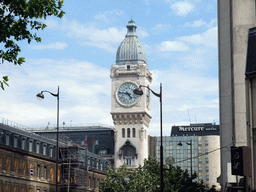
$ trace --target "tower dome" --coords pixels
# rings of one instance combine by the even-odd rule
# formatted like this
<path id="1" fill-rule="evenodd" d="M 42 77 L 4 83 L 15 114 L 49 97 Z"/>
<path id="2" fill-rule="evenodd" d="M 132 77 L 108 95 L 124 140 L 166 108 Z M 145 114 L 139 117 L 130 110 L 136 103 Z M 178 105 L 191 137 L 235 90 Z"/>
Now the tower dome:
<path id="1" fill-rule="evenodd" d="M 132 20 L 128 22 L 127 29 L 127 33 L 124 40 L 121 43 L 117 51 L 116 56 L 116 64 L 119 65 L 125 64 L 126 62 L 130 62 L 130 64 L 140 64 L 145 63 L 146 65 L 146 55 L 144 50 L 139 40 L 138 41 L 138 37 L 136 34 L 136 30 L 137 26 L 136 26 L 134 21 Z"/>

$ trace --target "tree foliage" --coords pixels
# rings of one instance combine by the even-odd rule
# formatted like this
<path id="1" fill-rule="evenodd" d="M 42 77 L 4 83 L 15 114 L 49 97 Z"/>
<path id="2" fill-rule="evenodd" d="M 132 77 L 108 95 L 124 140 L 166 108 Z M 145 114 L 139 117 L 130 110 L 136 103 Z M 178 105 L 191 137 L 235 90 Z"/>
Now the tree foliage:
<path id="1" fill-rule="evenodd" d="M 100 191 L 103 192 L 160 192 L 160 166 L 159 162 L 157 162 L 156 158 L 149 157 L 148 159 L 144 161 L 144 166 L 139 166 L 135 171 L 130 171 L 124 166 L 119 169 L 110 168 L 107 173 L 107 176 L 105 180 L 100 186 Z M 198 176 L 194 173 L 191 177 L 187 171 L 182 170 L 180 167 L 171 167 L 171 169 L 166 169 L 165 167 L 164 174 L 164 192 L 202 192 L 207 191 L 203 182 L 197 182 L 193 180 Z M 209 191 L 216 191 L 213 186 Z"/>
<path id="2" fill-rule="evenodd" d="M 61 9 L 63 5 L 63 0 L 0 0 L 0 42 L 4 46 L 0 46 L 4 48 L 0 50 L 0 54 L 1 64 L 5 61 L 12 63 L 16 65 L 20 65 L 25 62 L 25 57 L 18 57 L 18 55 L 21 50 L 17 43 L 19 41 L 26 40 L 30 43 L 33 39 L 37 42 L 41 42 L 41 38 L 37 36 L 34 30 L 44 29 L 47 26 L 40 19 L 45 19 L 49 16 L 55 16 L 60 18 L 65 14 Z M 9 77 L 3 75 L 2 81 L 0 81 L 0 85 L 3 90 L 4 88 L 4 84 L 8 86 L 7 82 Z"/>

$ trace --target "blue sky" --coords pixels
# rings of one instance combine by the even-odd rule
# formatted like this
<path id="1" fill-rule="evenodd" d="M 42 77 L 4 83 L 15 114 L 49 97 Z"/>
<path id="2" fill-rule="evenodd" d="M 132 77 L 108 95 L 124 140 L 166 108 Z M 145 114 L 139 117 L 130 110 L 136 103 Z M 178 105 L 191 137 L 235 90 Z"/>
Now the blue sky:
<path id="1" fill-rule="evenodd" d="M 147 54 L 148 67 L 153 73 L 152 89 L 159 93 L 159 84 L 163 83 L 163 125 L 164 135 L 169 135 L 172 125 L 186 125 L 190 123 L 219 123 L 218 78 L 217 25 L 217 0 L 128 0 L 124 1 L 110 0 L 98 0 L 94 1 L 82 0 L 64 0 L 64 10 L 66 14 L 62 19 L 50 17 L 45 21 L 48 27 L 42 31 L 35 31 L 42 39 L 41 43 L 31 42 L 31 45 L 20 41 L 22 52 L 19 54 L 27 59 L 23 66 L 16 66 L 6 63 L 1 66 L 0 75 L 8 75 L 10 79 L 9 84 L 5 91 L 0 91 L 0 117 L 30 127 L 35 126 L 46 127 L 49 121 L 51 126 L 56 124 L 56 98 L 46 93 L 43 101 L 37 100 L 35 95 L 42 90 L 46 90 L 56 93 L 58 84 L 60 87 L 60 126 L 65 122 L 66 126 L 80 124 L 102 124 L 113 125 L 110 113 L 111 107 L 111 100 L 110 73 L 111 65 L 115 64 L 116 50 L 125 36 L 127 23 L 132 18 L 137 26 L 137 34 Z M 152 118 L 149 129 L 149 135 L 159 135 L 159 99 L 152 97 Z"/>

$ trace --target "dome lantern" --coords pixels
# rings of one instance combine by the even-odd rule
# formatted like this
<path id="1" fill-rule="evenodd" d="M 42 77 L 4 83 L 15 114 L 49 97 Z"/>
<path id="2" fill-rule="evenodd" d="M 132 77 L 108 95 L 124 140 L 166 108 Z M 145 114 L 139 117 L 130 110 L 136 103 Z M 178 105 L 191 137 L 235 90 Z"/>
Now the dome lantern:
<path id="1" fill-rule="evenodd" d="M 132 20 L 128 22 L 127 29 L 127 33 L 124 40 L 121 43 L 117 51 L 116 56 L 116 64 L 119 65 L 126 64 L 124 63 L 128 62 L 131 64 L 140 64 L 145 63 L 146 65 L 146 55 L 144 50 L 139 40 L 138 41 L 138 37 L 136 34 L 136 30 L 137 26 L 136 26 L 134 21 Z"/>

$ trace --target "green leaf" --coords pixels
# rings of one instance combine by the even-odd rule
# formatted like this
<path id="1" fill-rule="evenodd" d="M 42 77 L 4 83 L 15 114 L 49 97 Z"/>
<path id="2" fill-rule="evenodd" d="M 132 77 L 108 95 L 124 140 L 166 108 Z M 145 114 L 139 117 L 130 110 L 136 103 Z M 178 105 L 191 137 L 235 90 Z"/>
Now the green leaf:
<path id="1" fill-rule="evenodd" d="M 65 13 L 62 9 L 63 5 L 63 0 L 26 0 L 17 0 L 13 1 L 7 0 L 9 1 L 1 1 L 0 12 L 1 29 L 0 38 L 0 43 L 4 44 L 4 49 L 0 51 L 0 58 L 2 62 L 7 61 L 11 63 L 20 65 L 25 62 L 25 58 L 18 56 L 21 51 L 20 47 L 18 46 L 18 42 L 22 40 L 27 40 L 29 44 L 33 39 L 37 42 L 41 42 L 41 38 L 34 34 L 33 29 L 43 29 L 47 26 L 38 18 L 46 18 L 53 15 L 57 17 L 62 18 Z M 4 84 L 8 86 L 7 81 L 3 79 L 0 83 L 1 88 L 4 90 Z"/>
<path id="2" fill-rule="evenodd" d="M 8 76 L 3 76 L 3 80 L 5 81 L 8 81 L 8 79 L 9 81 Z"/>

